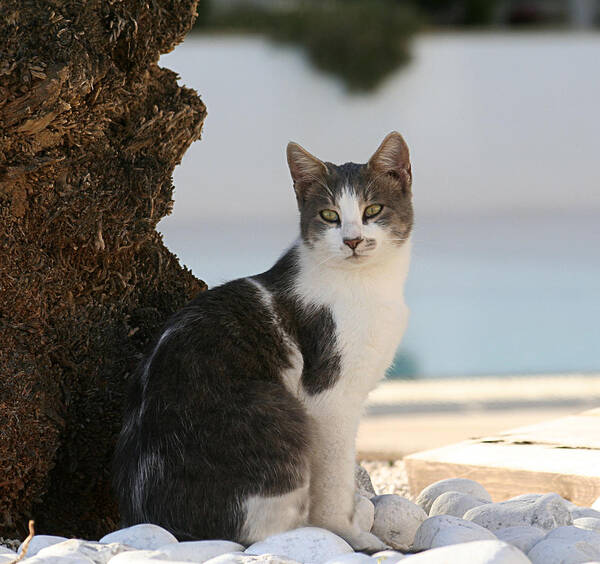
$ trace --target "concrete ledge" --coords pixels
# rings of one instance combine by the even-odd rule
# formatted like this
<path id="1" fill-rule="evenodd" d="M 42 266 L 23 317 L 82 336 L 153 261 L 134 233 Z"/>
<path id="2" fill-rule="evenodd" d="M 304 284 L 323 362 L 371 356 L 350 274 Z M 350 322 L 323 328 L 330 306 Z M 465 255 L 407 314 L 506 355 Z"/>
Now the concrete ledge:
<path id="1" fill-rule="evenodd" d="M 556 375 L 489 377 L 474 379 L 400 380 L 385 380 L 370 394 L 367 406 L 368 412 L 373 412 L 414 407 L 419 405 L 437 407 L 443 410 L 447 406 L 480 407 L 484 405 L 494 405 L 509 406 L 517 404 L 531 405 L 547 403 L 551 405 L 561 403 L 565 404 L 596 403 L 600 400 L 600 374 L 562 374 Z"/>
<path id="2" fill-rule="evenodd" d="M 600 405 L 600 375 L 574 375 L 506 377 L 452 380 L 384 381 L 371 395 L 358 432 L 357 449 L 360 456 L 367 459 L 398 459 L 413 452 L 440 447 L 463 440 L 481 438 L 515 426 L 528 425 L 574 414 Z"/>
<path id="3" fill-rule="evenodd" d="M 533 492 L 541 493 L 555 492 L 579 505 L 590 506 L 600 494 L 600 408 L 571 416 L 501 432 L 484 438 L 459 443 L 410 455 L 405 460 L 411 493 L 415 495 L 428 484 L 445 478 L 468 477 L 484 485 L 495 501 L 502 501 L 524 493 Z"/>

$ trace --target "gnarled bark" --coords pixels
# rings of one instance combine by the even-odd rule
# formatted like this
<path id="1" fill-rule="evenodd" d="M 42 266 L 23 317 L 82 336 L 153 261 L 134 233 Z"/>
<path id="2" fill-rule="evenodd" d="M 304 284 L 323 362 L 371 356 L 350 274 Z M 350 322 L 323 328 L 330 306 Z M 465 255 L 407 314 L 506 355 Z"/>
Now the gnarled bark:
<path id="1" fill-rule="evenodd" d="M 0 536 L 23 533 L 27 518 L 36 518 L 38 532 L 96 538 L 116 526 L 118 517 L 110 488 L 110 457 L 120 425 L 122 402 L 129 376 L 149 340 L 166 317 L 205 287 L 165 247 L 154 227 L 171 207 L 172 171 L 191 142 L 199 137 L 206 109 L 194 91 L 177 86 L 175 73 L 157 66 L 158 57 L 181 41 L 193 23 L 197 0 L 3 0 L 0 26 Z"/>

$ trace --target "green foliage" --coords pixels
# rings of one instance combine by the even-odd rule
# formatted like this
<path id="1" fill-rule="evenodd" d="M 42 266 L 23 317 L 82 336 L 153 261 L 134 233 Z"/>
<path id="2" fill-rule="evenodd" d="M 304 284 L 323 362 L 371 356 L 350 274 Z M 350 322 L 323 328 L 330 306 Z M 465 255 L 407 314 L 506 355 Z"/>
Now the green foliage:
<path id="1" fill-rule="evenodd" d="M 483 26 L 493 24 L 495 11 L 498 4 L 498 0 L 411 0 L 411 2 L 427 19 L 430 23 L 437 24 L 457 26 Z"/>
<path id="2" fill-rule="evenodd" d="M 350 91 L 366 91 L 376 88 L 387 75 L 409 58 L 408 42 L 418 27 L 416 13 L 408 4 L 399 4 L 390 0 L 338 0 L 330 2 L 303 2 L 294 7 L 263 9 L 255 6 L 241 5 L 226 11 L 209 10 L 201 4 L 202 16 L 195 30 L 201 30 L 261 33 L 276 41 L 299 45 L 305 50 L 311 62 L 319 69 L 342 79 Z"/>
<path id="3" fill-rule="evenodd" d="M 397 353 L 391 366 L 388 370 L 388 378 L 395 379 L 404 379 L 409 380 L 418 378 L 420 371 L 420 369 L 417 357 L 412 353 L 404 348 L 401 352 Z"/>
<path id="4" fill-rule="evenodd" d="M 496 3 L 494 0 L 468 0 L 465 2 L 464 23 L 467 25 L 475 25 L 477 26 L 490 24 L 492 22 Z"/>

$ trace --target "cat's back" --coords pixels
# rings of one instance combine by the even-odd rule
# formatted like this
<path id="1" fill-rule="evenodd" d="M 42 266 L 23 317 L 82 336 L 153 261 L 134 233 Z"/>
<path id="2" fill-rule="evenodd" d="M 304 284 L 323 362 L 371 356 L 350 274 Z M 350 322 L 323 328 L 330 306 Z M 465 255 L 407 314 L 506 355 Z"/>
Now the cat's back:
<path id="1" fill-rule="evenodd" d="M 275 381 L 286 363 L 285 347 L 282 347 L 280 332 L 270 309 L 266 303 L 259 287 L 251 279 L 240 278 L 204 292 L 170 318 L 157 339 L 155 345 L 142 364 L 140 377 L 145 384 L 145 392 L 150 395 L 155 387 L 162 393 L 168 393 L 174 389 L 189 386 L 188 390 L 210 386 L 235 385 L 251 379 L 256 380 Z"/>
<path id="2" fill-rule="evenodd" d="M 238 279 L 205 292 L 174 315 L 164 327 L 155 344 L 138 369 L 115 454 L 114 484 L 120 498 L 120 510 L 125 525 L 146 522 L 156 523 L 175 533 L 181 539 L 224 538 L 245 539 L 244 510 L 239 501 L 261 495 L 276 496 L 299 487 L 304 470 L 307 441 L 307 424 L 305 410 L 285 387 L 280 375 L 288 364 L 286 349 L 258 285 L 247 279 Z"/>

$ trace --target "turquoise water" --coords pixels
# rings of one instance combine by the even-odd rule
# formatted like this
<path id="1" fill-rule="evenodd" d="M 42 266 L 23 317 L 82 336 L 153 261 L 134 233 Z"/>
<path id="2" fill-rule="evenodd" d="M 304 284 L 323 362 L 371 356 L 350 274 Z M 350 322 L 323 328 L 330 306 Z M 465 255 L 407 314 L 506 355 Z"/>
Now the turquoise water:
<path id="1" fill-rule="evenodd" d="M 600 169 L 598 165 L 600 113 L 599 35 L 553 34 L 461 34 L 420 36 L 415 44 L 412 63 L 391 76 L 379 90 L 368 95 L 348 96 L 341 84 L 314 71 L 299 51 L 277 47 L 257 37 L 191 37 L 160 62 L 180 73 L 182 83 L 198 89 L 209 109 L 202 141 L 191 146 L 175 174 L 175 212 L 159 225 L 169 247 L 199 276 L 211 285 L 268 268 L 296 235 L 296 210 L 284 157 L 285 144 L 292 138 L 326 160 L 364 162 L 389 130 L 398 129 L 404 134 L 412 150 L 416 214 L 413 262 L 406 292 L 412 318 L 391 376 L 420 378 L 600 370 Z"/>

